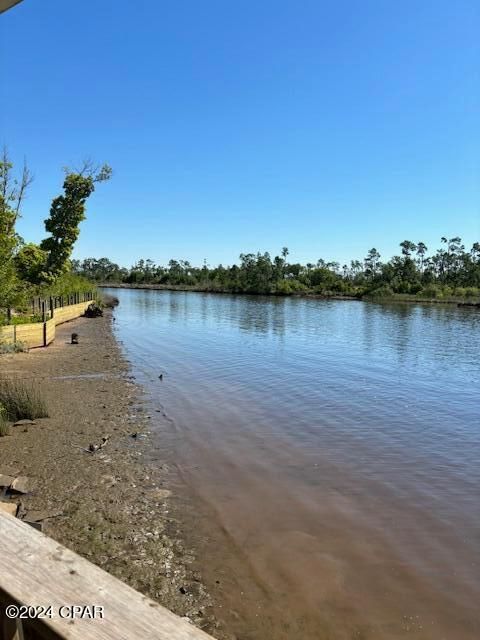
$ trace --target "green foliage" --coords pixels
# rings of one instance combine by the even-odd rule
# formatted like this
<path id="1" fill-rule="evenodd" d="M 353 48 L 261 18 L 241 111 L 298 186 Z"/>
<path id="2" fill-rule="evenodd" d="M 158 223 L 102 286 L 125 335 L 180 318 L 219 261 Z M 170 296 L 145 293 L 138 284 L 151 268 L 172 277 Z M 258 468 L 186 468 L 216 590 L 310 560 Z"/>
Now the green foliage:
<path id="1" fill-rule="evenodd" d="M 297 293 L 302 293 L 308 290 L 305 284 L 302 283 L 297 280 L 294 279 L 290 280 L 280 280 L 276 283 L 274 292 L 278 295 L 291 295 Z"/>
<path id="2" fill-rule="evenodd" d="M 44 280 L 51 281 L 69 270 L 70 266 L 70 259 L 74 245 L 79 235 L 79 225 L 85 218 L 85 205 L 88 198 L 94 191 L 96 183 L 108 180 L 111 176 L 111 168 L 106 165 L 97 170 L 88 163 L 78 172 L 67 172 L 63 186 L 64 193 L 53 200 L 50 210 L 50 217 L 45 220 L 45 227 L 50 236 L 41 242 L 41 249 L 48 253 L 46 271 L 43 276 Z"/>
<path id="3" fill-rule="evenodd" d="M 128 270 L 112 262 L 106 258 L 97 259 L 89 258 L 82 261 L 74 260 L 71 261 L 72 268 L 72 272 L 81 274 L 87 277 L 91 280 L 104 283 L 111 282 L 121 282 L 129 276 Z"/>
<path id="4" fill-rule="evenodd" d="M 23 419 L 32 419 L 48 417 L 48 414 L 45 403 L 39 391 L 35 386 L 20 379 L 0 379 L 0 404 L 3 408 L 5 417 L 12 422 Z"/>
<path id="5" fill-rule="evenodd" d="M 34 323 L 43 321 L 43 316 L 36 314 L 34 315 L 16 315 L 11 317 L 11 319 L 4 324 L 15 325 L 20 325 Z"/>
<path id="6" fill-rule="evenodd" d="M 42 281 L 42 274 L 46 271 L 48 257 L 48 253 L 37 245 L 33 243 L 29 243 L 22 246 L 16 254 L 14 260 L 15 267 L 19 278 L 33 284 L 40 284 Z"/>
<path id="7" fill-rule="evenodd" d="M 441 286 L 434 284 L 429 284 L 420 291 L 417 295 L 423 297 L 435 299 L 442 296 L 442 291 Z"/>
<path id="8" fill-rule="evenodd" d="M 375 299 L 390 298 L 394 296 L 394 291 L 387 285 L 383 285 L 368 292 L 367 295 L 370 298 Z"/>
<path id="9" fill-rule="evenodd" d="M 476 287 L 466 287 L 465 292 L 465 297 L 468 298 L 476 298 L 480 297 L 480 288 Z"/>
<path id="10" fill-rule="evenodd" d="M 44 298 L 65 296 L 65 297 L 74 293 L 87 293 L 95 290 L 96 286 L 92 286 L 92 282 L 85 277 L 72 273 L 67 272 L 58 277 L 50 284 L 39 287 L 36 290 L 36 295 Z"/>

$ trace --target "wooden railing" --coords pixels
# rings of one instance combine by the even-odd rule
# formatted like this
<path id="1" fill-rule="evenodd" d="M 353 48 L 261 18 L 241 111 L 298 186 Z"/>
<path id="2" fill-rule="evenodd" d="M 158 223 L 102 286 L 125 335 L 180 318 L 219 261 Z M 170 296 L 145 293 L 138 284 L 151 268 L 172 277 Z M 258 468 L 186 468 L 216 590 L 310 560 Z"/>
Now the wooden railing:
<path id="1" fill-rule="evenodd" d="M 48 298 L 35 297 L 31 299 L 29 307 L 33 316 L 41 316 L 43 322 L 52 317 L 55 309 L 78 304 L 89 301 L 93 301 L 95 298 L 95 292 L 78 292 L 63 296 L 52 296 Z M 7 308 L 7 318 L 10 319 L 12 315 L 12 310 Z"/>
<path id="2" fill-rule="evenodd" d="M 0 556 L 0 640 L 213 640 L 210 636 L 76 554 L 13 516 L 0 512 L 0 538 L 2 545 Z M 21 620 L 16 613 L 26 615 Z"/>

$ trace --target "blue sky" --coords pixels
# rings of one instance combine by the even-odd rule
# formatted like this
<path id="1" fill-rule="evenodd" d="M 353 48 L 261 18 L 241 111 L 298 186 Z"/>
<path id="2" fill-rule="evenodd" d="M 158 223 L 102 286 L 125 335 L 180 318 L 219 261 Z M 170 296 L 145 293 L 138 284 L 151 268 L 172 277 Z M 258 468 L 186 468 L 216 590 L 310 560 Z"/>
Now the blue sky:
<path id="1" fill-rule="evenodd" d="M 293 260 L 307 261 L 360 258 L 374 245 L 386 259 L 397 251 L 398 242 L 406 238 L 437 247 L 441 236 L 461 235 L 468 244 L 480 239 L 480 6 L 477 0 L 330 0 L 137 0 L 86 0 L 78 2 L 26 0 L 0 17 L 0 137 L 19 164 L 25 155 L 36 177 L 18 230 L 27 240 L 40 241 L 51 199 L 61 191 L 62 167 L 89 156 L 112 165 L 115 177 L 92 196 L 75 253 L 76 257 L 107 256 L 127 266 L 141 256 L 165 263 L 172 257 L 213 264 L 234 262 L 241 251 L 278 251 L 287 244 Z"/>

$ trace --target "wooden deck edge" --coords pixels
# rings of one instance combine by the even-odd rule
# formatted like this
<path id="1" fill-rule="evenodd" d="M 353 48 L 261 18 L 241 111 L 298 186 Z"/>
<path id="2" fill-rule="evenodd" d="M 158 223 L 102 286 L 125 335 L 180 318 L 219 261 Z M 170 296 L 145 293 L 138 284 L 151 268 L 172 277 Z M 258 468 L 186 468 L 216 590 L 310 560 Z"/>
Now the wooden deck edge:
<path id="1" fill-rule="evenodd" d="M 42 533 L 10 515 L 0 512 L 0 538 L 3 548 L 0 557 L 0 596 L 3 616 L 6 604 L 29 605 L 36 607 L 51 607 L 52 616 L 36 622 L 39 637 L 75 640 L 131 640 L 135 639 L 162 640 L 213 640 L 210 636 L 88 561 Z M 68 616 L 69 608 L 61 610 L 67 617 L 61 617 L 59 608 L 73 605 L 103 607 L 103 617 L 97 612 L 96 619 L 73 619 Z M 8 621 L 5 617 L 0 622 L 0 637 L 2 637 L 1 627 L 8 628 Z"/>

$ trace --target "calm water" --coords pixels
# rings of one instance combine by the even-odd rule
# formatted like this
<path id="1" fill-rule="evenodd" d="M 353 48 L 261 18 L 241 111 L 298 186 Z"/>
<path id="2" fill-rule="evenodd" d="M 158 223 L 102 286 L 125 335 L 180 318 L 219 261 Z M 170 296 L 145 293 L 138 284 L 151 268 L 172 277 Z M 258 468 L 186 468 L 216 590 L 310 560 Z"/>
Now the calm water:
<path id="1" fill-rule="evenodd" d="M 218 585 L 222 616 L 239 639 L 433 638 L 451 640 L 480 639 L 480 421 L 480 312 L 439 305 L 416 306 L 115 289 L 120 301 L 116 314 L 116 327 L 134 371 L 169 419 L 157 428 L 178 464 L 187 485 L 208 515 L 198 526 L 209 529 L 204 570 L 213 590 Z"/>

